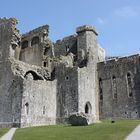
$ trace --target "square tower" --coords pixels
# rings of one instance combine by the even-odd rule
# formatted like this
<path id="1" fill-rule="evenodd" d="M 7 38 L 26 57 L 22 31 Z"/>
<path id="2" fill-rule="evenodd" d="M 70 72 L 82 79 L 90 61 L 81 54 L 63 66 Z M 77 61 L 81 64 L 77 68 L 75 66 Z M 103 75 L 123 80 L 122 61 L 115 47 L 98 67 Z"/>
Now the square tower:
<path id="1" fill-rule="evenodd" d="M 99 118 L 98 113 L 98 100 L 97 75 L 97 71 L 98 53 L 98 45 L 96 36 L 98 35 L 94 27 L 93 26 L 89 26 L 85 25 L 84 26 L 78 27 L 76 31 L 77 31 L 78 37 L 77 35 L 77 40 L 78 58 L 78 86 L 79 104 L 78 102 L 79 107 L 78 108 L 79 112 L 83 112 L 88 115 L 89 115 L 91 123 L 94 122 L 98 121 Z"/>

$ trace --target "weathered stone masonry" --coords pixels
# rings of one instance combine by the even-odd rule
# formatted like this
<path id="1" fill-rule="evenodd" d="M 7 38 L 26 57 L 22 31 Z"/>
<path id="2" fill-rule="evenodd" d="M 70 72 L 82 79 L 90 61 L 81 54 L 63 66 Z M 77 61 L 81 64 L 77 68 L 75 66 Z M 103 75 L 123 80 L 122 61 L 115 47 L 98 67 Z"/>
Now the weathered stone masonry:
<path id="1" fill-rule="evenodd" d="M 135 119 L 140 117 L 140 108 L 139 110 L 140 104 L 139 98 L 140 94 L 140 82 L 139 78 L 140 74 L 140 56 L 138 55 L 132 55 L 134 56 L 125 57 L 109 60 L 104 62 L 98 63 L 98 73 L 100 86 L 99 90 L 100 102 L 99 100 L 100 106 L 100 118 L 103 119 L 109 118 L 118 119 Z"/>
<path id="2" fill-rule="evenodd" d="M 20 34 L 16 27 L 17 20 L 13 18 L 7 19 L 3 17 L 0 21 L 0 127 L 10 127 L 14 126 L 21 127 L 27 127 L 31 126 L 64 123 L 69 123 L 69 117 L 73 114 L 77 113 L 87 117 L 88 124 L 99 121 L 99 119 L 138 118 L 140 113 L 139 106 L 140 103 L 139 98 L 139 74 L 140 70 L 139 61 L 139 55 L 138 55 L 105 61 L 105 51 L 100 46 L 97 41 L 97 33 L 94 27 L 85 25 L 77 28 L 76 31 L 77 34 L 66 37 L 53 43 L 48 37 L 49 29 L 49 25 L 44 25 L 25 34 Z"/>

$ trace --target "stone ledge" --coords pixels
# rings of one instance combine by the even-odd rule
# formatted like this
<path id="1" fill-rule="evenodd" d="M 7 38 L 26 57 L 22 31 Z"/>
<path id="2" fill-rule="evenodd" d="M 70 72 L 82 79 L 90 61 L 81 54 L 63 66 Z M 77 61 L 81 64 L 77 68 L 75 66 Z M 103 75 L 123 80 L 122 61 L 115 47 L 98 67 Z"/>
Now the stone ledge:
<path id="1" fill-rule="evenodd" d="M 91 31 L 94 32 L 97 36 L 98 34 L 96 30 L 95 27 L 88 25 L 84 25 L 76 28 L 76 33 L 78 34 L 82 32 L 89 31 Z"/>

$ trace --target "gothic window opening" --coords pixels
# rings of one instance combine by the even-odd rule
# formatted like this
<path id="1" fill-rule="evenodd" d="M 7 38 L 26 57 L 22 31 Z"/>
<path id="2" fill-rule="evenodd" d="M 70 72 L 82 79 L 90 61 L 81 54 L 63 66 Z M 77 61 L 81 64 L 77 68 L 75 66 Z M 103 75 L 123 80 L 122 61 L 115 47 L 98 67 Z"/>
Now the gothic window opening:
<path id="1" fill-rule="evenodd" d="M 25 112 L 27 116 L 29 113 L 29 104 L 28 101 L 25 105 Z"/>
<path id="2" fill-rule="evenodd" d="M 39 37 L 37 35 L 35 38 L 34 36 L 31 42 L 31 46 L 33 46 L 39 44 Z"/>
<path id="3" fill-rule="evenodd" d="M 86 103 L 85 109 L 85 113 L 89 114 L 87 113 L 89 113 L 89 109 L 87 104 Z"/>
<path id="4" fill-rule="evenodd" d="M 91 110 L 92 108 L 90 102 L 87 102 L 85 106 L 85 114 L 91 114 Z"/>
<path id="5" fill-rule="evenodd" d="M 112 78 L 112 87 L 113 99 L 117 99 L 117 86 L 116 77 L 114 75 Z"/>
<path id="6" fill-rule="evenodd" d="M 43 54 L 46 55 L 47 55 L 47 53 L 49 50 L 49 48 L 45 48 Z"/>
<path id="7" fill-rule="evenodd" d="M 132 89 L 133 87 L 133 82 L 132 75 L 129 71 L 127 74 L 127 85 L 128 97 L 132 97 L 133 95 Z"/>
<path id="8" fill-rule="evenodd" d="M 56 77 L 56 70 L 55 67 L 51 73 L 51 80 L 54 80 Z"/>
<path id="9" fill-rule="evenodd" d="M 69 52 L 70 48 L 67 44 L 66 48 L 66 52 Z"/>
<path id="10" fill-rule="evenodd" d="M 21 46 L 23 46 L 20 48 L 24 49 L 28 47 L 28 41 L 26 40 L 24 41 L 23 41 Z"/>
<path id="11" fill-rule="evenodd" d="M 45 68 L 47 66 L 47 62 L 45 62 L 43 64 Z"/>
<path id="12" fill-rule="evenodd" d="M 101 78 L 99 78 L 99 98 L 101 102 L 103 99 L 103 83 Z"/>

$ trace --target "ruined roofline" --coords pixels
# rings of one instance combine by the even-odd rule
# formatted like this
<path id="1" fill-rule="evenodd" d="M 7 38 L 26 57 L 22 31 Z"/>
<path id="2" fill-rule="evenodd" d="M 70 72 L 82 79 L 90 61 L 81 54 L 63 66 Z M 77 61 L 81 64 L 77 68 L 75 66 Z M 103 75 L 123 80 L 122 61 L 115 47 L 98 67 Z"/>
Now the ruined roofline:
<path id="1" fill-rule="evenodd" d="M 131 59 L 132 58 L 133 59 L 135 57 L 140 57 L 140 54 L 135 54 L 133 55 L 125 56 L 113 58 L 111 59 L 100 62 L 97 64 L 107 64 L 108 63 L 121 61 Z"/>
<path id="2" fill-rule="evenodd" d="M 41 30 L 46 30 L 48 35 L 49 31 L 49 25 L 46 24 L 46 25 L 41 26 L 30 31 L 23 34 L 22 33 L 22 38 L 23 38 L 29 35 L 29 34 L 32 35 L 37 34 L 41 32 L 43 31 Z"/>
<path id="3" fill-rule="evenodd" d="M 71 35 L 65 37 L 61 39 L 56 40 L 55 44 L 56 43 L 61 43 L 62 41 L 66 41 L 73 38 L 76 38 L 78 36 L 75 34 Z"/>

